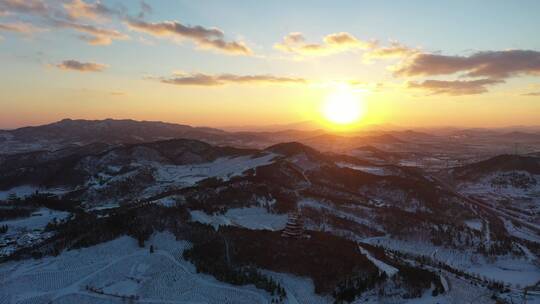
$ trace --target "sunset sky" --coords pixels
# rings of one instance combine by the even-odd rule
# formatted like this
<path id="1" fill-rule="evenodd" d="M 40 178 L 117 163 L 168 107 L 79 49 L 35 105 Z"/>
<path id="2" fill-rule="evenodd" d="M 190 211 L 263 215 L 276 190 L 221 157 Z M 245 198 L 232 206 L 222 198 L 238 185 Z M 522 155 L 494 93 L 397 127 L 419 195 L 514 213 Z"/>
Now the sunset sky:
<path id="1" fill-rule="evenodd" d="M 46 123 L 65 118 L 101 119 L 106 118 L 128 118 L 140 120 L 155 120 L 213 127 L 291 123 L 309 120 L 322 120 L 321 108 L 333 93 L 344 91 L 358 99 L 363 112 L 359 125 L 387 123 L 404 126 L 465 126 L 484 127 L 518 125 L 540 125 L 540 1 L 396 1 L 256 1 L 102 0 L 0 0 L 0 129 Z"/>

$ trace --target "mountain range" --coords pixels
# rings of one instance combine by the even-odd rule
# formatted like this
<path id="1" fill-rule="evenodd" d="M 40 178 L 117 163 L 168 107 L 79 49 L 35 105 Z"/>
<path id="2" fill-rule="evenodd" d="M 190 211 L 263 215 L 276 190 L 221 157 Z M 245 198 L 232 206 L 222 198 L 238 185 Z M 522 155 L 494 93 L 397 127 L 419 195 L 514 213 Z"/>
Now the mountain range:
<path id="1" fill-rule="evenodd" d="M 499 154 L 500 148 L 517 136 L 534 151 L 539 152 L 534 132 L 524 136 L 514 133 L 460 131 L 468 137 L 459 139 L 412 130 L 355 134 L 333 134 L 323 131 L 232 132 L 156 122 L 63 120 L 57 123 L 2 132 L 0 163 L 0 217 L 8 228 L 9 241 L 2 249 L 4 267 L 24 264 L 28 257 L 38 257 L 82 271 L 68 256 L 94 250 L 106 251 L 126 236 L 145 249 L 134 249 L 137 254 L 114 253 L 115 259 L 152 264 L 148 250 L 194 268 L 190 275 L 202 280 L 200 272 L 234 286 L 235 293 L 244 294 L 253 287 L 264 298 L 275 303 L 298 295 L 290 276 L 307 279 L 314 292 L 309 297 L 323 303 L 367 300 L 414 303 L 421 300 L 447 303 L 451 299 L 464 300 L 475 294 L 485 295 L 483 302 L 520 297 L 525 290 L 533 294 L 539 283 L 540 225 L 540 159 L 536 154 Z M 140 294 L 151 283 L 164 288 L 177 280 L 188 283 L 176 269 L 165 277 L 153 272 L 129 280 Z M 7 286 L 20 286 L 18 279 L 39 280 L 39 275 L 46 272 L 47 263 L 21 276 L 6 277 Z M 23 223 L 34 223 L 44 214 L 55 214 L 58 218 L 33 227 L 34 240 L 27 244 L 28 230 L 12 228 Z M 301 226 L 299 239 L 284 238 L 282 233 L 292 226 Z M 88 283 L 88 293 L 107 293 L 107 287 L 93 281 Z M 117 269 L 122 281 L 134 274 L 130 267 Z M 177 241 L 188 242 L 188 246 L 163 241 L 170 234 Z"/>

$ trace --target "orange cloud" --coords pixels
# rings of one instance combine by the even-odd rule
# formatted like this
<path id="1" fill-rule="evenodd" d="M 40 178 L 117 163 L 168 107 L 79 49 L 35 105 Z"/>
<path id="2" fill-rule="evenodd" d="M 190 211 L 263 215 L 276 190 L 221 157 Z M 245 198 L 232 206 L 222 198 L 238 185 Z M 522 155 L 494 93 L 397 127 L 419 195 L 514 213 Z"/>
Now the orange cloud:
<path id="1" fill-rule="evenodd" d="M 59 27 L 71 29 L 86 34 L 79 37 L 81 39 L 88 42 L 88 44 L 93 45 L 107 45 L 111 44 L 113 40 L 126 40 L 130 37 L 116 30 L 101 28 L 91 25 L 72 22 L 67 21 L 55 20 L 54 24 Z"/>
<path id="2" fill-rule="evenodd" d="M 88 24 L 79 23 L 77 19 L 90 19 L 94 21 L 99 21 L 106 17 L 120 14 L 120 12 L 109 8 L 104 5 L 99 1 L 92 3 L 88 3 L 82 0 L 74 0 L 64 1 L 63 7 L 65 11 L 60 10 L 55 6 L 48 6 L 46 1 L 41 0 L 0 0 L 0 11 L 4 14 L 9 14 L 13 13 L 38 15 L 42 17 L 44 21 L 52 27 L 72 29 L 83 34 L 78 37 L 91 45 L 107 45 L 111 44 L 113 40 L 125 40 L 130 38 L 128 36 L 116 30 L 103 28 Z M 36 31 L 28 25 L 24 26 L 12 27 L 3 27 L 3 30 L 8 30 L 20 32 L 25 32 Z"/>
<path id="3" fill-rule="evenodd" d="M 97 21 L 101 20 L 106 19 L 111 15 L 118 13 L 103 4 L 99 1 L 91 4 L 85 2 L 81 0 L 74 0 L 64 4 L 64 8 L 67 12 L 69 17 L 74 20 L 82 18 Z"/>
<path id="4" fill-rule="evenodd" d="M 237 41 L 228 41 L 224 40 L 224 32 L 217 28 L 207 28 L 200 26 L 187 26 L 175 21 L 167 21 L 156 23 L 150 23 L 139 20 L 128 20 L 126 23 L 131 30 L 142 32 L 155 36 L 178 38 L 191 40 L 198 46 L 202 48 L 208 48 L 217 50 L 228 54 L 237 55 L 249 55 L 253 52 L 243 42 Z"/>
<path id="5" fill-rule="evenodd" d="M 0 31 L 14 32 L 16 33 L 27 34 L 31 34 L 37 32 L 43 31 L 43 29 L 41 29 L 37 28 L 30 24 L 26 23 L 3 23 L 5 24 L 0 24 Z"/>
<path id="6" fill-rule="evenodd" d="M 396 41 L 392 41 L 388 47 L 381 47 L 375 48 L 367 52 L 363 56 L 364 60 L 368 62 L 373 59 L 385 59 L 402 58 L 412 56 L 420 51 L 417 49 L 411 48 L 400 43 Z"/>
<path id="7" fill-rule="evenodd" d="M 291 32 L 283 38 L 282 42 L 275 44 L 274 47 L 280 51 L 302 55 L 321 56 L 348 51 L 356 49 L 369 49 L 373 48 L 377 45 L 377 41 L 363 41 L 346 32 L 333 33 L 323 37 L 323 42 L 318 44 L 311 43 L 307 43 L 305 38 L 301 32 Z"/>
<path id="8" fill-rule="evenodd" d="M 83 72 L 100 72 L 104 70 L 109 66 L 106 65 L 97 63 L 89 62 L 82 62 L 75 60 L 65 60 L 60 63 L 55 65 L 55 67 L 56 67 L 63 70 L 69 70 Z"/>

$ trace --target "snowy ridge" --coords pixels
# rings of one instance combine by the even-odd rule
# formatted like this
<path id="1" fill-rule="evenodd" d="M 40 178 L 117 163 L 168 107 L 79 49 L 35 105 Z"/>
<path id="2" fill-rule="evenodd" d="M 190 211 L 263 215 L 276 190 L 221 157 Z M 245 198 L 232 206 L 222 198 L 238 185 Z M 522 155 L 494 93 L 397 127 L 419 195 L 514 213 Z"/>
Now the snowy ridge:
<path id="1" fill-rule="evenodd" d="M 244 227 L 250 229 L 262 229 L 275 231 L 283 229 L 287 222 L 287 215 L 273 214 L 269 213 L 265 208 L 259 207 L 250 207 L 248 208 L 236 208 L 227 210 L 226 214 L 218 215 L 210 215 L 198 210 L 194 210 L 190 212 L 193 221 L 211 225 L 217 230 L 221 226 L 235 226 Z"/>
<path id="2" fill-rule="evenodd" d="M 139 194 L 138 198 L 148 198 L 172 189 L 177 189 L 192 186 L 205 179 L 215 177 L 226 181 L 233 177 L 242 175 L 247 170 L 272 163 L 277 155 L 273 153 L 267 153 L 255 156 L 221 157 L 211 162 L 189 164 L 187 165 L 178 165 L 162 163 L 154 161 L 150 161 L 139 163 L 134 162 L 129 165 L 130 171 L 121 174 L 117 174 L 112 170 L 107 173 L 101 172 L 86 182 L 87 190 L 85 196 L 88 200 L 92 201 L 92 205 L 101 204 L 112 204 L 120 198 L 115 197 L 111 197 L 108 193 L 114 190 L 120 184 L 127 183 L 131 184 L 135 183 L 138 186 L 132 188 L 133 193 L 126 194 L 127 196 Z M 133 179 L 141 181 L 134 183 Z"/>
<path id="3" fill-rule="evenodd" d="M 382 176 L 387 176 L 392 175 L 394 174 L 390 171 L 381 166 L 364 166 L 358 165 L 342 162 L 337 162 L 336 165 L 343 168 L 349 168 L 355 170 L 360 171 L 371 174 Z"/>
<path id="4" fill-rule="evenodd" d="M 364 254 L 374 265 L 378 267 L 380 271 L 385 272 L 388 277 L 392 277 L 393 276 L 399 271 L 398 269 L 379 260 L 375 258 L 365 249 L 359 244 L 358 243 L 358 248 L 362 254 Z"/>

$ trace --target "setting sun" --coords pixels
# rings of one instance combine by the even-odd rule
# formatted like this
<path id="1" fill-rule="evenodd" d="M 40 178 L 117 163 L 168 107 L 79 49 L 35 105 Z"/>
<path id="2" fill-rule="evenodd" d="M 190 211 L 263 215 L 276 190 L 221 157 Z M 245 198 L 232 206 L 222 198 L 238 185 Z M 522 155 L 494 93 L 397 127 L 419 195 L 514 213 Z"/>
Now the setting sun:
<path id="1" fill-rule="evenodd" d="M 365 107 L 361 96 L 350 90 L 343 89 L 338 91 L 334 92 L 327 96 L 322 108 L 322 113 L 325 119 L 330 122 L 335 124 L 344 125 L 355 123 L 361 119 L 365 111 Z"/>

